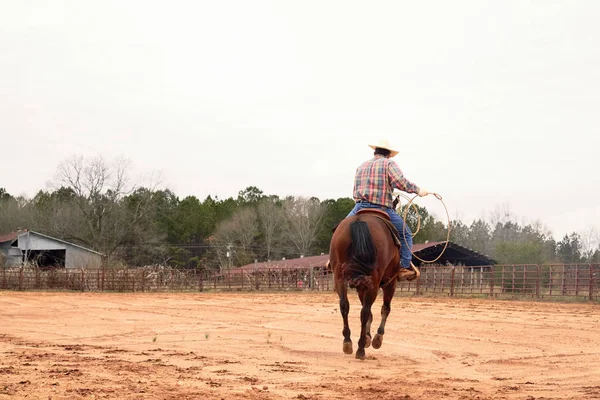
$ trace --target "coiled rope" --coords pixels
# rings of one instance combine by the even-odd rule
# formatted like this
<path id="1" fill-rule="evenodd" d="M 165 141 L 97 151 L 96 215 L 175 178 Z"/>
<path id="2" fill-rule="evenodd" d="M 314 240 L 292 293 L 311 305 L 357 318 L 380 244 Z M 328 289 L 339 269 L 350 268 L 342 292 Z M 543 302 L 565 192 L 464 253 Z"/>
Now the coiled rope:
<path id="1" fill-rule="evenodd" d="M 397 202 L 396 209 L 401 208 L 401 203 L 399 197 L 401 196 L 410 201 L 404 206 L 404 211 L 402 214 L 403 221 L 406 226 L 408 226 L 406 220 L 409 211 L 411 206 L 412 206 L 417 216 L 417 226 L 416 230 L 413 234 L 413 237 L 417 235 L 420 230 L 421 226 L 421 217 L 413 201 L 420 196 L 416 195 L 414 197 L 410 198 L 402 193 L 399 193 L 396 198 Z M 449 213 L 447 207 L 442 198 L 442 196 L 436 193 L 431 193 L 435 197 L 441 202 L 444 207 L 446 213 L 447 219 L 447 237 L 443 249 L 440 253 L 435 259 L 431 260 L 424 260 L 418 256 L 410 249 L 412 256 L 424 263 L 434 263 L 439 260 L 447 248 L 449 242 L 451 229 L 450 224 L 450 218 Z M 407 243 L 406 236 L 406 232 L 407 231 L 403 230 L 404 242 Z"/>

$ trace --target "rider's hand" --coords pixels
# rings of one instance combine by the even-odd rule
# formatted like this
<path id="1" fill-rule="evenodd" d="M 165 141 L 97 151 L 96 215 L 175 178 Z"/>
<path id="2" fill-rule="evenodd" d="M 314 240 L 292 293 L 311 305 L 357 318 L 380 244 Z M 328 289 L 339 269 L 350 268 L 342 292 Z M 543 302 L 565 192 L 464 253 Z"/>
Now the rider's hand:
<path id="1" fill-rule="evenodd" d="M 418 195 L 421 197 L 427 196 L 430 193 L 424 189 L 420 188 L 418 192 Z"/>

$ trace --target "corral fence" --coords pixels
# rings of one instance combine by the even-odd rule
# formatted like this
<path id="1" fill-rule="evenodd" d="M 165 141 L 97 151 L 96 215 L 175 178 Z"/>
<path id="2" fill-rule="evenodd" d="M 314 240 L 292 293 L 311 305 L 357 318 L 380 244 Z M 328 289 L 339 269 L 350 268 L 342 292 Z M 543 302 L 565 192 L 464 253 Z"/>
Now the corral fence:
<path id="1" fill-rule="evenodd" d="M 138 268 L 106 268 L 97 270 L 81 269 L 59 269 L 47 270 L 23 268 L 0 268 L 0 290 L 62 290 L 85 291 L 126 292 L 192 291 L 196 292 L 213 291 L 284 291 L 299 290 L 332 291 L 334 287 L 332 274 L 322 268 L 284 269 L 258 269 L 241 272 L 237 270 L 220 272 L 174 269 L 166 267 Z M 449 296 L 463 295 L 500 297 L 505 296 L 515 296 L 537 298 L 556 298 L 590 300 L 600 300 L 600 264 L 558 264 L 554 265 L 505 265 L 470 267 L 456 266 L 429 266 L 421 268 L 421 278 L 414 282 L 403 282 L 397 285 L 397 294 L 441 294 Z"/>

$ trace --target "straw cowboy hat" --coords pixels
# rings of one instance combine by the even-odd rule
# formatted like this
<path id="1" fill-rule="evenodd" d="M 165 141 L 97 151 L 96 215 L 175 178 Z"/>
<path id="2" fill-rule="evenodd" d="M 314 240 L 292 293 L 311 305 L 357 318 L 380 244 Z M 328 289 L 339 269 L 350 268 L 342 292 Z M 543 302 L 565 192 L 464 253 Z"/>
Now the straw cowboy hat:
<path id="1" fill-rule="evenodd" d="M 399 155 L 399 151 L 393 149 L 388 140 L 382 139 L 383 140 L 379 140 L 376 144 L 372 144 L 368 145 L 373 149 L 380 148 L 385 149 L 390 151 L 390 157 L 395 157 L 398 153 Z"/>

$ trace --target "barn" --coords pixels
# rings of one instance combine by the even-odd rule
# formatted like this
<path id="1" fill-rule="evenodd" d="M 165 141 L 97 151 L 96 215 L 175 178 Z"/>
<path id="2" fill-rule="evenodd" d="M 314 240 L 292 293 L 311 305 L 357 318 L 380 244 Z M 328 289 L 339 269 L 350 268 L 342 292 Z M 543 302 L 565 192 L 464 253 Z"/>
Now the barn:
<path id="1" fill-rule="evenodd" d="M 54 267 L 71 269 L 76 268 L 99 269 L 102 264 L 102 254 L 93 250 L 59 239 L 37 232 L 26 230 L 22 230 L 0 236 L 0 253 L 2 253 L 6 266 L 19 266 L 26 262 L 32 262 L 43 268 L 50 268 Z"/>
<path id="2" fill-rule="evenodd" d="M 497 264 L 495 260 L 483 254 L 463 246 L 450 240 L 444 250 L 446 241 L 439 241 L 435 242 L 429 242 L 418 244 L 413 244 L 413 258 L 412 262 L 417 266 L 425 266 L 429 264 L 423 263 L 419 258 L 426 261 L 433 260 L 440 256 L 435 264 L 440 265 L 466 266 L 473 267 L 488 267 Z"/>

